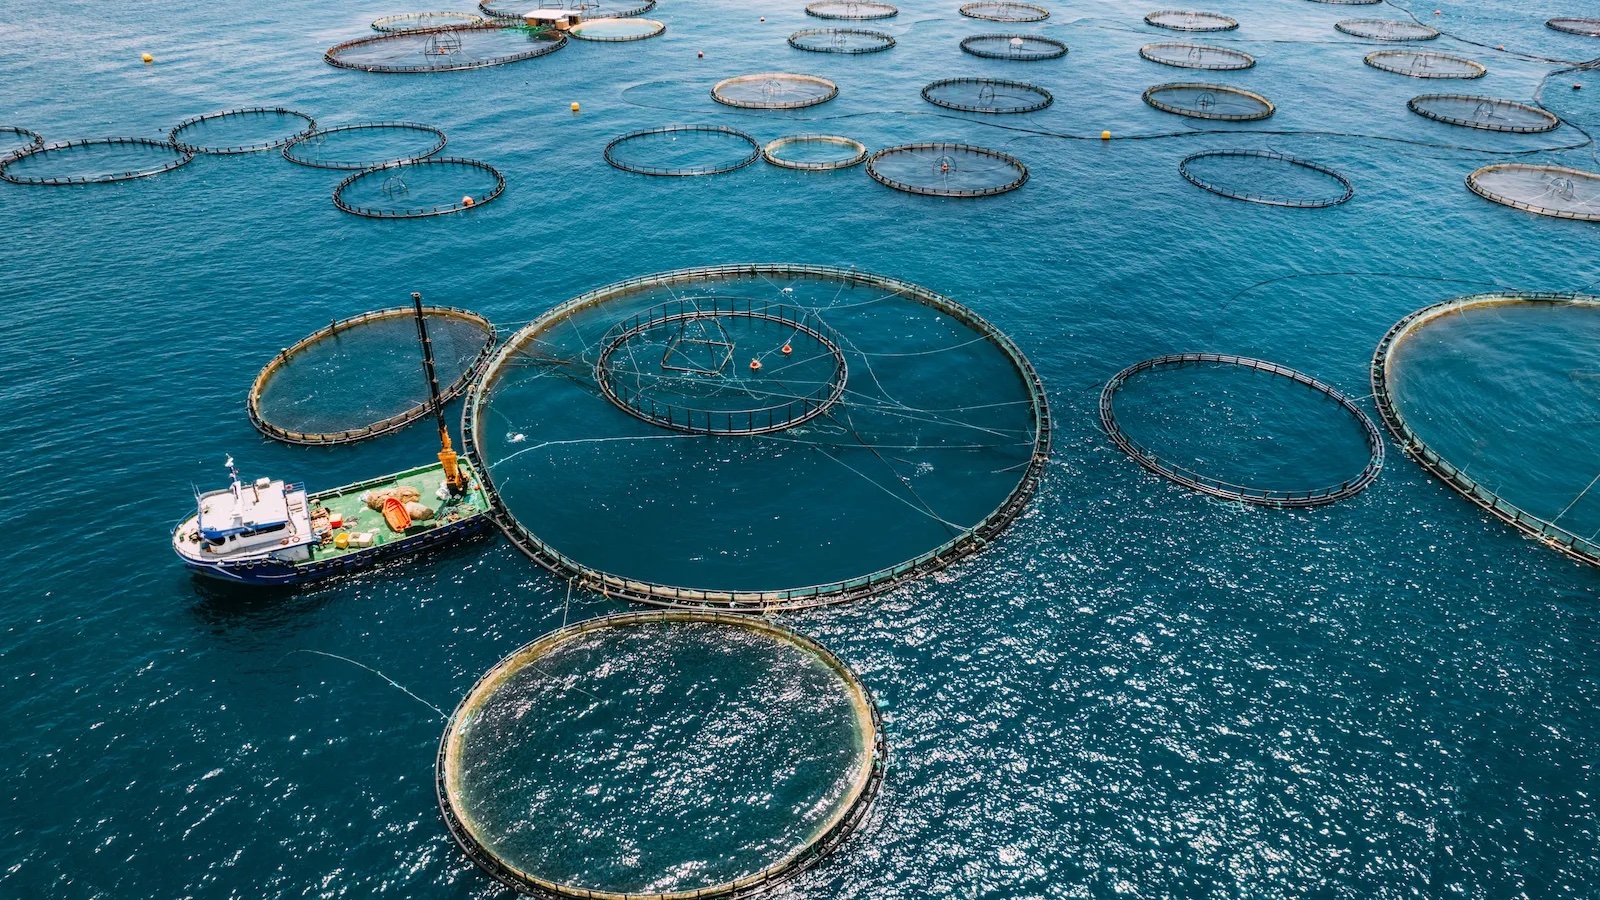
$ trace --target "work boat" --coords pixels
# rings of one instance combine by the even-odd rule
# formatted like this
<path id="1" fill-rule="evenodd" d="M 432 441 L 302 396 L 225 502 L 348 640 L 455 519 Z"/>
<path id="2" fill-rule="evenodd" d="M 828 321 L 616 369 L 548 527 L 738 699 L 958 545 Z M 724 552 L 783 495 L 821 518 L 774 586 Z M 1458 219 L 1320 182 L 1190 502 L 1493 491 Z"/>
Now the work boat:
<path id="1" fill-rule="evenodd" d="M 294 585 L 373 566 L 380 562 L 458 541 L 491 525 L 489 501 L 476 471 L 452 450 L 439 393 L 420 295 L 413 294 L 424 363 L 442 446 L 435 463 L 309 495 L 302 485 L 267 478 L 243 482 L 229 456 L 230 487 L 198 495 L 197 512 L 178 525 L 173 533 L 173 547 L 186 566 L 198 574 L 241 585 Z"/>

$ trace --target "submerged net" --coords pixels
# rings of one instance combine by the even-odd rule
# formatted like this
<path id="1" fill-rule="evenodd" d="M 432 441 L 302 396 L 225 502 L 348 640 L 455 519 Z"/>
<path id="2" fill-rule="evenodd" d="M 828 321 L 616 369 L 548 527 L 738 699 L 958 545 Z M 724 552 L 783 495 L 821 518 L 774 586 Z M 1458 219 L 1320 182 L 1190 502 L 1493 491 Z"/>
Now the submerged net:
<path id="1" fill-rule="evenodd" d="M 1448 124 L 1485 130 L 1513 133 L 1540 133 L 1552 130 L 1559 126 L 1561 119 L 1544 109 L 1508 100 L 1477 96 L 1435 94 L 1417 96 L 1408 101 L 1408 108 L 1419 115 Z"/>
<path id="2" fill-rule="evenodd" d="M 312 133 L 315 129 L 315 120 L 310 116 L 290 109 L 255 107 L 212 113 L 185 120 L 170 132 L 169 139 L 174 145 L 187 152 L 223 155 L 247 153 L 278 148 Z"/>
<path id="3" fill-rule="evenodd" d="M 1197 44 L 1176 42 L 1147 44 L 1140 49 L 1140 55 L 1145 59 L 1165 65 L 1181 68 L 1222 71 L 1247 69 L 1256 65 L 1255 58 L 1240 51 Z"/>
<path id="4" fill-rule="evenodd" d="M 1486 74 L 1486 67 L 1470 59 L 1441 54 L 1394 50 L 1373 52 L 1363 59 L 1367 65 L 1381 70 L 1417 78 L 1432 79 L 1476 79 Z"/>
<path id="5" fill-rule="evenodd" d="M 1473 192 L 1491 201 L 1526 211 L 1552 217 L 1588 221 L 1600 221 L 1600 174 L 1561 166 L 1503 163 L 1483 167 L 1469 174 L 1466 184 Z"/>
<path id="6" fill-rule="evenodd" d="M 1066 44 L 1052 39 L 1030 35 L 998 34 L 984 34 L 965 38 L 960 43 L 960 48 L 967 53 L 985 58 L 1025 61 L 1047 60 L 1065 56 L 1069 50 Z"/>
<path id="7" fill-rule="evenodd" d="M 1229 121 L 1249 121 L 1267 118 L 1274 114 L 1275 107 L 1268 99 L 1251 91 L 1219 85 L 1191 83 L 1175 83 L 1153 86 L 1143 93 L 1143 100 L 1153 108 L 1186 117 Z"/>
<path id="8" fill-rule="evenodd" d="M 827 102 L 837 96 L 838 88 L 834 82 L 815 76 L 791 73 L 759 73 L 732 77 L 716 83 L 710 92 L 713 99 L 722 104 L 742 108 L 780 110 L 804 108 Z"/>
<path id="9" fill-rule="evenodd" d="M 608 164 L 625 171 L 654 176 L 699 176 L 721 174 L 748 166 L 760 157 L 760 145 L 749 135 L 723 126 L 707 125 L 676 125 L 638 131 L 617 137 L 606 145 L 603 155 Z"/>
<path id="10" fill-rule="evenodd" d="M 1600 438 L 1594 411 L 1600 392 L 1600 372 L 1593 349 L 1600 344 L 1600 298 L 1553 294 L 1494 293 L 1457 298 L 1419 310 L 1398 322 L 1380 342 L 1372 364 L 1372 383 L 1381 417 L 1409 457 L 1484 510 L 1544 544 L 1583 562 L 1600 565 L 1600 491 L 1596 491 Z"/>
<path id="11" fill-rule="evenodd" d="M 861 142 L 842 136 L 816 134 L 781 137 L 767 144 L 762 150 L 763 158 L 770 164 L 785 168 L 813 171 L 822 171 L 853 167 L 865 161 L 869 151 Z"/>
<path id="12" fill-rule="evenodd" d="M 1021 187 L 1029 177 L 1027 168 L 1015 158 L 1001 152 L 969 145 L 948 143 L 918 143 L 887 148 L 879 151 L 868 160 L 867 171 L 877 181 L 896 190 L 927 196 L 975 198 L 1005 193 Z"/>
<path id="13" fill-rule="evenodd" d="M 1147 14 L 1143 19 L 1147 24 L 1165 29 L 1189 32 L 1212 32 L 1233 30 L 1238 28 L 1238 22 L 1233 18 L 1217 13 L 1194 11 L 1163 10 Z"/>
<path id="14" fill-rule="evenodd" d="M 823 0 L 823 2 L 814 2 L 805 7 L 806 14 L 818 18 L 842 20 L 873 20 L 890 18 L 898 15 L 898 9 L 891 4 L 876 2 L 852 2 L 852 0 Z"/>
<path id="15" fill-rule="evenodd" d="M 1099 406 L 1102 425 L 1113 442 L 1146 469 L 1190 489 L 1219 498 L 1272 507 L 1308 507 L 1329 504 L 1358 494 L 1379 476 L 1384 458 L 1383 441 L 1372 421 L 1337 389 L 1296 371 L 1269 362 L 1230 355 L 1187 353 L 1147 359 L 1118 373 L 1102 390 Z"/>
<path id="16" fill-rule="evenodd" d="M 863 821 L 882 777 L 886 757 L 877 705 L 853 671 L 818 643 L 757 617 L 672 611 L 623 614 L 585 621 L 547 635 L 507 656 L 477 682 L 448 721 L 437 759 L 436 788 L 448 828 L 470 858 L 498 880 L 539 896 L 646 899 L 745 896 L 770 889 L 831 853 Z"/>
<path id="17" fill-rule="evenodd" d="M 335 188 L 333 203 L 342 211 L 371 218 L 422 218 L 464 211 L 490 202 L 503 192 L 506 183 L 498 170 L 480 161 L 458 158 L 430 158 L 388 164 L 354 173 Z"/>
<path id="18" fill-rule="evenodd" d="M 851 54 L 861 54 L 884 51 L 893 48 L 897 41 L 887 33 L 861 29 L 807 29 L 790 35 L 787 42 L 794 48 L 806 51 Z"/>
<path id="19" fill-rule="evenodd" d="M 335 322 L 283 350 L 259 372 L 250 390 L 246 406 L 252 423 L 267 436 L 291 443 L 311 445 L 346 443 L 392 432 L 433 413 L 413 307 L 396 307 Z M 444 403 L 460 395 L 487 362 L 495 344 L 496 329 L 477 313 L 446 307 L 423 308 Z"/>
<path id="20" fill-rule="evenodd" d="M 12 126 L 0 126 L 0 162 L 27 152 L 41 148 L 44 142 L 41 135 L 28 129 Z"/>
<path id="21" fill-rule="evenodd" d="M 543 56 L 559 49 L 566 44 L 566 35 L 553 30 L 491 24 L 476 27 L 420 30 L 365 38 L 337 44 L 325 52 L 324 61 L 336 67 L 379 73 L 419 73 L 457 71 L 500 65 Z"/>
<path id="22" fill-rule="evenodd" d="M 1565 33 L 1593 37 L 1600 37 L 1600 18 L 1580 18 L 1558 17 L 1547 20 L 1546 25 L 1551 29 Z"/>
<path id="23" fill-rule="evenodd" d="M 13 183 L 57 186 L 115 182 L 152 176 L 186 165 L 195 155 L 170 143 L 137 138 L 107 138 L 63 142 L 35 147 L 0 159 L 0 178 Z"/>
<path id="24" fill-rule="evenodd" d="M 538 562 L 607 594 L 655 604 L 747 610 L 799 608 L 869 596 L 985 547 L 1017 514 L 1036 485 L 1049 445 L 1049 417 L 1033 368 L 1009 340 L 965 308 L 912 284 L 830 267 L 746 265 L 687 270 L 622 282 L 567 301 L 510 338 L 470 395 L 465 420 L 468 451 L 486 478 L 509 537 Z M 825 410 L 782 428 L 732 437 L 659 424 L 666 396 L 693 398 L 693 406 L 725 412 L 771 408 L 779 398 L 800 409 L 818 395 Z M 784 307 L 799 314 L 825 341 L 780 323 L 709 316 L 652 335 L 659 351 L 624 345 L 601 358 L 619 326 L 664 305 L 703 312 Z M 654 419 L 608 398 L 599 381 L 647 384 L 657 399 Z M 830 402 L 838 370 L 833 347 L 845 357 L 843 390 Z M 583 503 L 551 503 L 557 496 L 584 497 Z"/>
<path id="25" fill-rule="evenodd" d="M 1198 187 L 1228 198 L 1268 205 L 1298 208 L 1323 208 L 1341 204 L 1353 197 L 1353 186 L 1343 175 L 1318 163 L 1271 151 L 1247 150 L 1217 150 L 1192 154 L 1180 162 L 1179 169 L 1184 178 Z"/>
<path id="26" fill-rule="evenodd" d="M 1419 23 L 1394 20 L 1346 20 L 1335 23 L 1335 28 L 1344 33 L 1363 38 L 1389 42 L 1399 42 L 1429 40 L 1437 38 L 1441 34 L 1438 30 Z"/>
<path id="27" fill-rule="evenodd" d="M 382 17 L 370 23 L 373 30 L 384 33 L 400 33 L 438 28 L 454 28 L 480 25 L 487 21 L 481 16 L 469 13 L 455 12 L 421 12 L 394 15 Z"/>
<path id="28" fill-rule="evenodd" d="M 291 162 L 310 167 L 339 170 L 361 170 L 396 163 L 430 158 L 443 150 L 447 142 L 446 134 L 438 128 L 419 124 L 395 122 L 391 123 L 358 123 L 319 130 L 292 141 L 283 147 L 283 156 Z"/>
<path id="29" fill-rule="evenodd" d="M 923 99 L 938 106 L 961 111 L 1000 114 L 1024 113 L 1043 109 L 1053 104 L 1053 96 L 1045 89 L 1021 82 L 979 78 L 956 78 L 937 81 L 924 87 L 921 92 Z"/>
<path id="30" fill-rule="evenodd" d="M 1050 15 L 1047 9 L 1029 4 L 1013 2 L 994 2 L 979 2 L 962 5 L 958 10 L 961 15 L 971 18 L 1005 22 L 1032 22 L 1046 20 Z"/>
<path id="31" fill-rule="evenodd" d="M 573 37 L 584 40 L 600 42 L 629 42 L 655 37 L 665 32 L 665 25 L 658 21 L 635 17 L 619 17 L 586 20 L 568 31 Z"/>

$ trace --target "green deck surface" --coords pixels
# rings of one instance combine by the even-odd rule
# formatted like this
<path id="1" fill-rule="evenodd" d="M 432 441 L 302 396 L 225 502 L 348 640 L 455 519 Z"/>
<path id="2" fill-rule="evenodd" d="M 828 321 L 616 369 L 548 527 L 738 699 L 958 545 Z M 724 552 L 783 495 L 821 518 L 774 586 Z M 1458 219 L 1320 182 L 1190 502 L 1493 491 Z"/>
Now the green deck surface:
<path id="1" fill-rule="evenodd" d="M 310 496 L 308 502 L 313 513 L 319 506 L 343 516 L 343 526 L 333 533 L 347 532 L 353 535 L 364 532 L 375 532 L 372 548 L 407 537 L 416 536 L 448 523 L 447 515 L 453 511 L 462 519 L 484 514 L 490 508 L 476 473 L 463 458 L 458 464 L 470 487 L 458 500 L 446 504 L 438 499 L 438 491 L 444 481 L 443 467 L 437 463 Z M 417 489 L 421 495 L 419 502 L 437 511 L 435 517 L 427 522 L 416 522 L 403 533 L 391 529 L 380 511 L 369 509 L 360 498 L 366 491 L 396 486 L 409 486 Z M 361 552 L 364 548 L 351 547 L 341 550 L 330 540 L 312 548 L 312 558 L 304 565 Z"/>

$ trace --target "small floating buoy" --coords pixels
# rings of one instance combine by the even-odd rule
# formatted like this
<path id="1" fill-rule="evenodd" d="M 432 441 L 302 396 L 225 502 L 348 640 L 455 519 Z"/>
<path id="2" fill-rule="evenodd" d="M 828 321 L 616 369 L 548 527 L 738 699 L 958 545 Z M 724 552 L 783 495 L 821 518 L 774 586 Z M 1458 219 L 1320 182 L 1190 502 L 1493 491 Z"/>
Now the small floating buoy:
<path id="1" fill-rule="evenodd" d="M 793 354 L 792 348 L 789 343 L 785 343 L 781 349 L 782 354 L 787 355 Z"/>
<path id="2" fill-rule="evenodd" d="M 750 363 L 750 369 L 753 371 L 758 371 L 763 367 L 759 359 L 752 359 Z"/>
<path id="3" fill-rule="evenodd" d="M 1571 86 L 1573 90 L 1582 90 L 1582 83 L 1575 83 Z"/>
<path id="4" fill-rule="evenodd" d="M 1500 45 L 1495 48 L 1499 51 L 1504 51 L 1504 45 Z"/>
<path id="5" fill-rule="evenodd" d="M 570 107 L 571 111 L 575 113 L 580 111 L 580 104 L 577 102 L 571 102 Z"/>
<path id="6" fill-rule="evenodd" d="M 1437 16 L 1442 15 L 1442 11 L 1437 9 L 1436 9 L 1434 13 Z"/>
<path id="7" fill-rule="evenodd" d="M 759 21 L 764 23 L 766 21 L 765 18 L 766 17 L 760 17 Z"/>
<path id="8" fill-rule="evenodd" d="M 470 196 L 463 196 L 461 202 L 464 207 L 471 207 L 475 205 L 475 200 Z"/>
<path id="9" fill-rule="evenodd" d="M 149 64 L 154 61 L 154 57 L 150 53 L 146 52 L 141 54 L 141 59 L 144 63 Z"/>
<path id="10" fill-rule="evenodd" d="M 1103 130 L 1100 136 L 1102 140 L 1110 140 L 1113 134 L 1108 130 Z"/>
<path id="11" fill-rule="evenodd" d="M 704 58 L 704 54 L 703 51 L 697 51 L 697 58 Z"/>

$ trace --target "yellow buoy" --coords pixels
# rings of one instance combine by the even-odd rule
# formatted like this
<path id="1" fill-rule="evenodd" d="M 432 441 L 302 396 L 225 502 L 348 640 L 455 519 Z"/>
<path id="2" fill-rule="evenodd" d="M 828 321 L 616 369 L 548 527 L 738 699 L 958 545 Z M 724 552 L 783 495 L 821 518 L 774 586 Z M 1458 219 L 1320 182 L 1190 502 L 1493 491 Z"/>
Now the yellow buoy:
<path id="1" fill-rule="evenodd" d="M 1101 140 L 1107 140 L 1111 139 L 1112 135 L 1109 130 L 1103 130 L 1101 133 Z"/>
<path id="2" fill-rule="evenodd" d="M 571 102 L 570 107 L 572 112 L 580 112 L 580 104 L 577 102 Z"/>
<path id="3" fill-rule="evenodd" d="M 144 63 L 148 64 L 154 62 L 154 57 L 150 53 L 146 52 L 141 54 L 141 58 Z"/>

